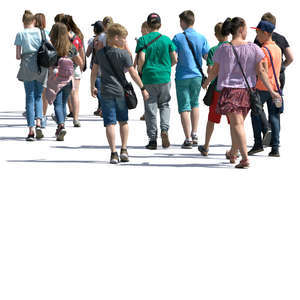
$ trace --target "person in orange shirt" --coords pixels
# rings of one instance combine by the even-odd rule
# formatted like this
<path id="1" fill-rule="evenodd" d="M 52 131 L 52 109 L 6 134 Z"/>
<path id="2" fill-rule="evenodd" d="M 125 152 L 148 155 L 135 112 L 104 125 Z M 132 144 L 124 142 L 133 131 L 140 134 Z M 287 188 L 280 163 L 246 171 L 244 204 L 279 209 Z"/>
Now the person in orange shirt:
<path id="1" fill-rule="evenodd" d="M 276 27 L 270 22 L 261 20 L 257 27 L 253 27 L 251 28 L 256 29 L 258 41 L 262 44 L 262 49 L 265 54 L 265 58 L 263 64 L 268 73 L 269 81 L 274 91 L 278 91 L 276 80 L 279 82 L 279 78 L 281 66 L 282 56 L 281 50 L 272 39 L 272 33 Z M 268 155 L 274 157 L 279 157 L 279 144 L 280 122 L 280 118 L 281 108 L 276 107 L 274 100 L 261 80 L 257 80 L 256 88 L 259 93 L 262 104 L 267 103 L 269 117 L 269 121 L 271 125 L 272 134 L 271 141 L 272 150 Z M 254 137 L 254 146 L 248 153 L 248 155 L 252 155 L 256 153 L 264 151 L 262 139 L 263 128 L 263 123 L 262 118 L 258 115 L 251 114 Z M 273 62 L 274 69 L 273 70 L 272 63 Z M 275 100 L 281 101 L 281 99 L 277 99 Z M 270 54 L 272 58 L 272 62 L 271 61 Z M 274 76 L 274 70 L 276 77 Z"/>

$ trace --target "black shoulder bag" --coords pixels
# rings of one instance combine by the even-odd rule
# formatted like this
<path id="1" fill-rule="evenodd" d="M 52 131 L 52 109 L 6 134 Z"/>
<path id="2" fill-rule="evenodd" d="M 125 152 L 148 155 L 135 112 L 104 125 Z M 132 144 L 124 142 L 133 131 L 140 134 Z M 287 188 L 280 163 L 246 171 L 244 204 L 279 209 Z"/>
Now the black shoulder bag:
<path id="1" fill-rule="evenodd" d="M 45 33 L 43 29 L 40 29 L 42 38 L 42 43 L 38 51 L 37 56 L 37 62 L 39 70 L 40 73 L 41 71 L 41 67 L 50 68 L 48 67 L 54 66 L 57 62 L 58 56 L 57 58 L 57 53 L 55 49 L 51 43 L 46 40 L 46 38 Z"/>
<path id="2" fill-rule="evenodd" d="M 116 70 L 114 66 L 109 58 L 107 54 L 107 49 L 105 46 L 103 49 L 107 60 L 114 74 L 114 75 L 119 82 L 123 88 L 126 102 L 128 109 L 132 109 L 136 108 L 137 104 L 137 98 L 133 87 L 131 83 L 129 81 L 128 83 L 125 77 L 125 81 L 121 79 L 121 77 Z"/>
<path id="3" fill-rule="evenodd" d="M 235 55 L 239 66 L 243 75 L 245 81 L 247 85 L 250 96 L 250 107 L 254 115 L 259 115 L 262 113 L 263 109 L 259 94 L 256 90 L 253 90 L 251 89 L 249 84 L 242 67 L 239 60 L 238 55 L 233 45 L 230 42 L 230 44 L 232 47 L 234 54 Z"/>
<path id="4" fill-rule="evenodd" d="M 202 76 L 202 81 L 201 86 L 207 78 L 204 73 L 202 68 L 196 57 L 196 55 L 195 51 L 191 42 L 188 38 L 186 32 L 183 32 L 184 35 L 187 41 L 189 47 L 192 53 L 197 66 Z"/>

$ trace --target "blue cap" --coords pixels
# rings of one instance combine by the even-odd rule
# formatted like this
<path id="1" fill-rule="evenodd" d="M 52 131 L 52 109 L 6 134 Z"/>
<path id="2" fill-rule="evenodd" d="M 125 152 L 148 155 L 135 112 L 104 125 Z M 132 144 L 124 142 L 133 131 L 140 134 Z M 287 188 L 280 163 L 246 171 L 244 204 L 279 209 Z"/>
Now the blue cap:
<path id="1" fill-rule="evenodd" d="M 258 25 L 256 26 L 258 27 L 250 27 L 253 29 L 259 29 L 266 32 L 271 33 L 274 31 L 275 27 L 275 25 L 270 22 L 266 21 L 260 21 Z"/>

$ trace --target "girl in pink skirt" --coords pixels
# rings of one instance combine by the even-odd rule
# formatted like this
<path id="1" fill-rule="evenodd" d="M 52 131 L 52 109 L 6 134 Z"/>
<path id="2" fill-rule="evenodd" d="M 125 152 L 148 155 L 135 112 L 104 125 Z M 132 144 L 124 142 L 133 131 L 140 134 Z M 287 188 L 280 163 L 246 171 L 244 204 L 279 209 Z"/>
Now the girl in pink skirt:
<path id="1" fill-rule="evenodd" d="M 273 97 L 278 99 L 279 95 L 273 91 L 268 79 L 268 76 L 263 64 L 264 53 L 256 44 L 245 41 L 247 34 L 246 21 L 239 17 L 233 19 L 227 18 L 223 24 L 222 31 L 222 35 L 232 34 L 232 39 L 231 44 L 223 44 L 217 49 L 213 58 L 214 64 L 212 69 L 203 87 L 206 89 L 210 82 L 218 76 L 217 90 L 221 90 L 220 98 L 216 110 L 217 113 L 227 115 L 230 121 L 230 128 L 232 143 L 232 147 L 230 151 L 226 152 L 226 157 L 231 163 L 235 163 L 239 150 L 243 159 L 234 167 L 239 168 L 245 168 L 249 167 L 247 151 L 246 136 L 244 126 L 244 121 L 250 109 L 250 97 L 248 89 L 235 55 L 232 48 L 234 46 L 240 62 L 249 84 L 250 88 L 254 88 L 256 84 L 257 76 L 259 76 Z"/>

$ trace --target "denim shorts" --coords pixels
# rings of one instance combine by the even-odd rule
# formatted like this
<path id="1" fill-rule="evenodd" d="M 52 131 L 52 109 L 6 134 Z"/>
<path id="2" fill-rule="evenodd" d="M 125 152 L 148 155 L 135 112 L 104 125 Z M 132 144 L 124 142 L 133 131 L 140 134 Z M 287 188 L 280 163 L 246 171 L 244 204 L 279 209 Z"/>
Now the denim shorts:
<path id="1" fill-rule="evenodd" d="M 179 113 L 181 113 L 185 111 L 190 111 L 194 108 L 199 106 L 199 102 L 198 100 L 200 92 L 202 79 L 201 77 L 197 77 L 193 78 L 190 78 L 181 80 L 177 80 L 175 81 L 176 85 L 176 90 L 178 105 L 178 109 Z"/>
<path id="2" fill-rule="evenodd" d="M 126 102 L 124 98 L 114 98 L 110 99 L 106 98 L 102 98 L 102 103 L 101 101 L 104 124 L 105 127 L 109 125 L 117 124 L 117 120 L 119 122 L 127 122 L 128 120 L 128 110 Z"/>

